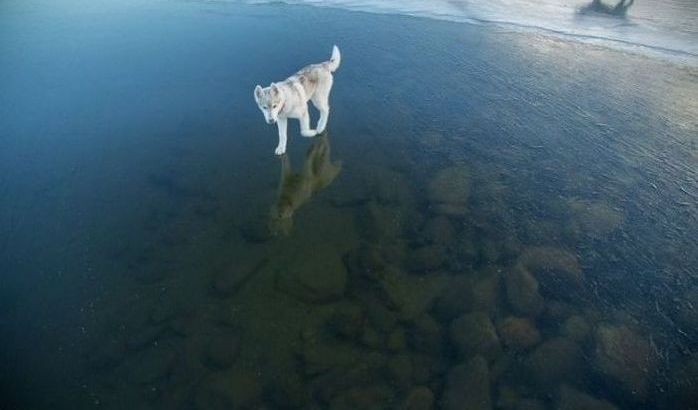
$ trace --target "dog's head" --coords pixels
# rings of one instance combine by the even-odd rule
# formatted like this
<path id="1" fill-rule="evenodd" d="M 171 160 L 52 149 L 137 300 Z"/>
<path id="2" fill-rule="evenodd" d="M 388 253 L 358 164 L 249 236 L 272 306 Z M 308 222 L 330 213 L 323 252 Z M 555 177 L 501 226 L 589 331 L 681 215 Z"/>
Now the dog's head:
<path id="1" fill-rule="evenodd" d="M 276 84 L 272 83 L 269 87 L 263 88 L 258 85 L 255 87 L 254 94 L 255 100 L 263 114 L 267 123 L 272 124 L 278 120 L 278 116 L 284 103 L 284 95 Z"/>

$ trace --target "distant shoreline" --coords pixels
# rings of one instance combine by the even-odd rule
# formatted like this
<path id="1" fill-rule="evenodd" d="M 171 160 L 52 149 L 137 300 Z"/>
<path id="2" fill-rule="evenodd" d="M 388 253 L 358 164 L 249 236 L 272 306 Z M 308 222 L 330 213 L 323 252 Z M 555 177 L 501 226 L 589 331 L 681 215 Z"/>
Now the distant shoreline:
<path id="1" fill-rule="evenodd" d="M 479 18 L 470 16 L 433 13 L 425 11 L 402 11 L 398 9 L 371 9 L 367 6 L 351 6 L 344 4 L 323 4 L 284 0 L 242 0 L 243 3 L 259 6 L 286 6 L 319 8 L 339 10 L 349 12 L 387 15 L 406 18 L 413 18 L 489 27 L 493 29 L 517 33 L 538 35 L 600 47 L 616 51 L 626 52 L 658 59 L 677 64 L 698 67 L 698 52 L 669 47 L 657 44 L 651 44 L 589 33 L 575 32 L 512 21 Z M 224 0 L 220 1 L 213 0 L 214 3 L 229 3 Z"/>

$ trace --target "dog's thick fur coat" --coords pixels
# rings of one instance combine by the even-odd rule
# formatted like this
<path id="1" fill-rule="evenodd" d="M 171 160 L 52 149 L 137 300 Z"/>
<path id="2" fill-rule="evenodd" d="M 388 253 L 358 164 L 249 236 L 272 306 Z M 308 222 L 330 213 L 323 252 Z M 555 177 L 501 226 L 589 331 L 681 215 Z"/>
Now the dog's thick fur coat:
<path id="1" fill-rule="evenodd" d="M 300 122 L 301 135 L 305 137 L 312 137 L 323 132 L 326 128 L 329 114 L 329 96 L 333 82 L 333 73 L 340 65 L 341 56 L 338 48 L 334 45 L 330 60 L 322 63 L 307 66 L 285 80 L 277 83 L 272 83 L 269 87 L 263 88 L 257 84 L 254 91 L 254 97 L 268 124 L 276 123 L 278 127 L 279 141 L 274 154 L 281 155 L 286 152 L 287 138 L 287 118 L 297 118 Z M 315 129 L 311 129 L 309 112 L 307 102 L 310 100 L 321 114 Z"/>

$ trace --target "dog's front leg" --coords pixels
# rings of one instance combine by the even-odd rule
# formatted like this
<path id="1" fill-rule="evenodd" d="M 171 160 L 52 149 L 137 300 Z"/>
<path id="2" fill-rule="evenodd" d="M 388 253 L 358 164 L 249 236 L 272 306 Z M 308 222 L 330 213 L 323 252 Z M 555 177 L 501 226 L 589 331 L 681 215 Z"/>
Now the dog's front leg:
<path id="1" fill-rule="evenodd" d="M 287 118 L 278 118 L 277 124 L 279 136 L 279 140 L 278 145 L 275 150 L 275 155 L 282 155 L 286 152 L 287 140 Z"/>
<path id="2" fill-rule="evenodd" d="M 317 126 L 317 130 L 318 134 L 323 133 L 325 130 L 327 125 L 329 113 L 329 106 L 326 105 L 321 108 L 319 108 L 320 114 L 320 118 L 319 118 Z"/>

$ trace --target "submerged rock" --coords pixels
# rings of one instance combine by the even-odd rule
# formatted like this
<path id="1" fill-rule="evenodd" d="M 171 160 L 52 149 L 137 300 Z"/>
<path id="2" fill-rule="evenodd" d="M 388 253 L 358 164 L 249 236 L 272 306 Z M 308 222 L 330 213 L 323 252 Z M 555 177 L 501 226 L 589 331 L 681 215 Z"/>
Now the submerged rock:
<path id="1" fill-rule="evenodd" d="M 354 410 L 358 409 L 375 410 L 383 409 L 387 408 L 394 398 L 394 392 L 387 386 L 376 385 L 378 386 L 359 387 L 351 388 L 333 398 L 330 404 L 330 410 Z"/>
<path id="2" fill-rule="evenodd" d="M 557 410 L 617 410 L 617 407 L 607 401 L 598 399 L 577 390 L 567 385 L 563 384 L 560 389 L 559 399 L 557 405 Z"/>
<path id="3" fill-rule="evenodd" d="M 415 223 L 407 219 L 408 215 L 413 211 L 393 206 L 382 205 L 371 201 L 365 206 L 361 208 L 361 212 L 358 216 L 359 228 L 363 237 L 370 242 L 383 244 L 392 242 L 401 239 L 409 223 Z"/>
<path id="4" fill-rule="evenodd" d="M 654 371 L 656 358 L 647 339 L 625 326 L 618 326 L 607 324 L 600 324 L 596 329 L 594 337 L 595 347 L 593 360 L 594 364 L 601 374 L 614 385 L 618 386 L 628 394 L 635 396 L 640 399 L 644 399 L 648 394 L 650 374 Z"/>
<path id="5" fill-rule="evenodd" d="M 544 294 L 553 296 L 559 299 L 567 299 L 571 296 L 571 292 L 576 290 L 581 286 L 583 278 L 581 269 L 577 261 L 576 256 L 562 249 L 550 247 L 534 247 L 526 250 L 517 260 L 517 267 L 526 271 L 533 275 L 540 284 L 544 291 Z"/>
<path id="6" fill-rule="evenodd" d="M 387 367 L 390 376 L 396 385 L 401 386 L 409 386 L 412 381 L 413 365 L 410 356 L 406 354 L 398 354 L 389 359 Z"/>
<path id="7" fill-rule="evenodd" d="M 385 274 L 380 281 L 380 286 L 389 305 L 399 311 L 399 318 L 406 321 L 412 320 L 418 317 L 423 313 L 430 310 L 439 294 L 447 283 L 447 275 L 443 274 L 431 274 L 418 276 L 390 270 L 385 272 Z"/>
<path id="8" fill-rule="evenodd" d="M 500 293 L 500 281 L 501 277 L 499 269 L 494 268 L 488 268 L 479 272 L 475 277 L 475 281 L 473 285 L 472 294 L 473 292 L 472 306 L 474 310 L 479 310 L 490 314 L 494 314 L 498 307 L 498 301 Z"/>
<path id="9" fill-rule="evenodd" d="M 515 410 L 546 410 L 546 406 L 542 401 L 534 399 L 522 399 L 516 403 Z"/>
<path id="10" fill-rule="evenodd" d="M 384 334 L 369 326 L 367 326 L 363 329 L 363 333 L 361 334 L 360 341 L 363 345 L 372 349 L 384 349 L 386 339 Z"/>
<path id="11" fill-rule="evenodd" d="M 168 327 L 160 323 L 159 325 L 150 326 L 146 325 L 127 339 L 126 344 L 127 347 L 132 350 L 136 350 L 141 349 L 155 342 L 160 336 Z"/>
<path id="12" fill-rule="evenodd" d="M 407 343 L 407 339 L 405 330 L 401 327 L 399 327 L 394 330 L 388 335 L 387 344 L 387 348 L 392 351 L 401 351 L 406 349 Z"/>
<path id="13" fill-rule="evenodd" d="M 338 299 L 343 295 L 347 281 L 347 273 L 341 259 L 335 249 L 328 247 L 322 249 L 314 249 L 311 255 L 297 254 L 286 264 L 282 264 L 277 268 L 276 283 L 278 289 L 306 303 L 327 303 Z"/>
<path id="14" fill-rule="evenodd" d="M 441 373 L 443 369 L 441 368 L 442 364 L 438 362 L 435 358 L 427 353 L 416 353 L 411 355 L 413 366 L 413 379 L 416 384 L 427 385 L 431 382 L 433 377 L 437 374 Z"/>
<path id="15" fill-rule="evenodd" d="M 386 167 L 374 167 L 369 171 L 371 175 L 367 175 L 367 183 L 372 184 L 372 193 L 378 202 L 384 204 L 403 204 L 411 202 L 412 198 L 412 186 L 411 182 L 405 174 Z"/>
<path id="16" fill-rule="evenodd" d="M 170 371 L 175 363 L 176 353 L 174 349 L 169 344 L 164 344 L 157 346 L 152 346 L 144 350 L 139 354 L 130 374 L 129 380 L 141 384 L 150 384 L 155 382 L 160 379 L 164 378 Z"/>
<path id="17" fill-rule="evenodd" d="M 309 395 L 307 387 L 302 378 L 296 372 L 279 372 L 274 379 L 274 383 L 269 388 L 269 397 L 273 403 L 279 408 L 304 408 L 309 400 Z"/>
<path id="18" fill-rule="evenodd" d="M 446 251 L 444 247 L 440 245 L 427 245 L 411 251 L 407 264 L 408 269 L 413 272 L 428 272 L 437 270 L 444 265 L 446 258 Z"/>
<path id="19" fill-rule="evenodd" d="M 623 214 L 619 211 L 612 208 L 606 203 L 587 200 L 575 199 L 569 200 L 569 205 L 572 215 L 572 223 L 573 229 L 577 230 L 593 238 L 602 238 L 607 236 L 618 228 L 623 222 Z"/>
<path id="20" fill-rule="evenodd" d="M 557 300 L 547 300 L 545 304 L 545 308 L 541 316 L 541 320 L 556 324 L 560 324 L 568 318 L 578 313 L 577 309 L 571 304 Z"/>
<path id="21" fill-rule="evenodd" d="M 372 325 L 384 332 L 389 332 L 396 327 L 398 320 L 398 313 L 386 307 L 379 301 L 373 298 L 369 298 L 362 303 L 366 308 L 366 312 L 368 320 Z"/>
<path id="22" fill-rule="evenodd" d="M 160 324 L 176 317 L 183 309 L 181 302 L 172 297 L 163 296 L 153 307 L 150 314 L 150 321 L 154 324 Z"/>
<path id="23" fill-rule="evenodd" d="M 455 230 L 449 219 L 444 216 L 437 216 L 428 220 L 423 226 L 421 234 L 421 239 L 427 242 L 437 244 L 444 246 L 452 243 L 455 236 Z"/>
<path id="24" fill-rule="evenodd" d="M 262 392 L 261 385 L 255 376 L 247 372 L 235 370 L 219 373 L 213 373 L 201 381 L 197 388 L 195 396 L 195 408 L 198 410 L 223 410 L 243 408 L 248 408 L 257 402 Z"/>
<path id="25" fill-rule="evenodd" d="M 178 335 L 187 337 L 199 332 L 201 328 L 202 324 L 200 317 L 196 314 L 191 312 L 188 314 L 178 315 L 178 316 L 169 321 L 168 325 L 170 330 L 171 330 Z"/>
<path id="26" fill-rule="evenodd" d="M 360 305 L 351 303 L 339 303 L 335 308 L 334 312 L 330 318 L 328 324 L 330 329 L 337 335 L 351 339 L 356 339 L 362 334 L 366 321 L 366 317 L 365 313 Z"/>
<path id="27" fill-rule="evenodd" d="M 268 226 L 267 215 L 262 215 L 260 214 L 248 219 L 239 226 L 241 236 L 248 242 L 257 244 L 266 242 L 273 238 L 274 235 Z"/>
<path id="28" fill-rule="evenodd" d="M 515 350 L 526 350 L 536 345 L 540 342 L 541 338 L 539 331 L 529 319 L 524 318 L 508 317 L 499 326 L 499 333 L 503 341 L 506 346 Z"/>
<path id="29" fill-rule="evenodd" d="M 450 326 L 450 332 L 451 340 L 458 350 L 462 357 L 466 358 L 475 355 L 482 355 L 490 359 L 492 359 L 498 355 L 501 349 L 498 337 L 495 328 L 487 314 L 480 312 L 476 312 L 461 316 L 453 321 Z"/>
<path id="30" fill-rule="evenodd" d="M 364 351 L 358 353 L 353 362 L 343 366 L 335 366 L 327 371 L 307 381 L 313 398 L 323 402 L 322 408 L 327 408 L 327 404 L 341 396 L 345 393 L 356 388 L 360 389 L 364 386 L 376 386 L 384 388 L 385 379 L 382 377 L 387 364 L 387 360 L 385 356 L 377 352 L 367 353 Z M 389 387 L 387 390 L 392 399 L 392 391 Z M 376 403 L 382 406 L 386 403 Z"/>
<path id="31" fill-rule="evenodd" d="M 349 274 L 355 276 L 370 278 L 374 279 L 380 277 L 380 275 L 386 268 L 385 262 L 381 259 L 380 252 L 375 247 L 371 247 L 367 245 L 363 245 L 358 248 L 352 250 L 346 254 L 343 258 Z"/>
<path id="32" fill-rule="evenodd" d="M 492 404 L 490 388 L 490 379 L 487 361 L 483 356 L 476 356 L 464 364 L 459 365 L 452 368 L 448 375 L 446 384 L 443 395 L 443 410 L 488 410 L 492 409 Z"/>
<path id="33" fill-rule="evenodd" d="M 547 391 L 551 385 L 557 384 L 561 381 L 569 380 L 580 377 L 580 369 L 582 361 L 582 351 L 575 343 L 565 338 L 552 338 L 539 345 L 530 355 L 526 361 L 526 367 L 533 380 L 542 390 Z"/>
<path id="34" fill-rule="evenodd" d="M 204 351 L 203 362 L 208 366 L 217 369 L 222 369 L 230 367 L 238 356 L 240 348 L 240 338 L 238 334 L 232 331 L 226 330 L 212 336 L 208 341 Z"/>
<path id="35" fill-rule="evenodd" d="M 356 346 L 346 342 L 340 343 L 308 343 L 302 348 L 301 357 L 305 373 L 308 376 L 316 375 L 327 371 L 331 369 L 342 368 L 348 368 L 355 364 L 360 362 L 366 355 Z"/>
<path id="36" fill-rule="evenodd" d="M 127 352 L 125 344 L 123 340 L 119 338 L 108 338 L 108 339 L 100 343 L 93 348 L 91 354 L 88 355 L 88 362 L 90 366 L 96 369 L 104 369 L 110 367 L 115 366 L 124 360 L 127 356 Z"/>
<path id="37" fill-rule="evenodd" d="M 568 338 L 577 342 L 580 342 L 586 339 L 589 335 L 591 331 L 591 327 L 584 317 L 577 315 L 570 316 L 563 324 L 561 330 L 562 335 Z"/>
<path id="38" fill-rule="evenodd" d="M 432 410 L 434 406 L 434 401 L 435 401 L 433 392 L 427 387 L 423 386 L 419 386 L 411 389 L 400 407 L 400 410 Z"/>
<path id="39" fill-rule="evenodd" d="M 519 391 L 512 386 L 505 384 L 500 384 L 498 387 L 496 396 L 497 398 L 495 405 L 497 409 L 511 410 L 516 408 L 516 404 L 521 401 L 521 395 Z"/>
<path id="40" fill-rule="evenodd" d="M 532 274 L 526 270 L 520 267 L 516 267 L 507 274 L 505 283 L 506 287 L 507 299 L 509 303 L 515 311 L 521 315 L 535 317 L 543 310 L 544 305 L 544 301 L 538 290 L 538 282 Z"/>
<path id="41" fill-rule="evenodd" d="M 433 355 L 436 354 L 442 350 L 443 342 L 443 336 L 441 327 L 429 314 L 423 314 L 413 321 L 409 332 L 409 345 L 416 351 L 428 353 Z"/>
<path id="42" fill-rule="evenodd" d="M 474 275 L 463 274 L 461 275 L 449 276 L 448 280 L 437 300 L 433 308 L 434 314 L 445 321 L 449 321 L 467 312 L 474 311 L 483 311 L 494 315 L 498 308 L 500 296 L 500 283 L 501 276 L 499 270 L 495 268 L 488 268 L 478 272 Z"/>
<path id="43" fill-rule="evenodd" d="M 436 213 L 448 215 L 461 216 L 465 215 L 468 211 L 467 204 L 470 193 L 470 174 L 467 168 L 460 166 L 455 166 L 440 170 L 429 184 L 428 191 L 428 198 L 431 203 L 433 209 Z"/>
<path id="44" fill-rule="evenodd" d="M 266 263 L 266 259 L 256 258 L 248 258 L 248 259 L 235 262 L 223 269 L 215 275 L 212 285 L 213 291 L 218 295 L 225 297 L 231 296 L 238 291 L 241 286 L 245 283 Z"/>
<path id="45" fill-rule="evenodd" d="M 473 280 L 467 275 L 450 276 L 447 282 L 434 304 L 433 309 L 434 315 L 445 321 L 450 321 L 468 311 L 472 310 L 474 302 L 473 289 Z"/>

